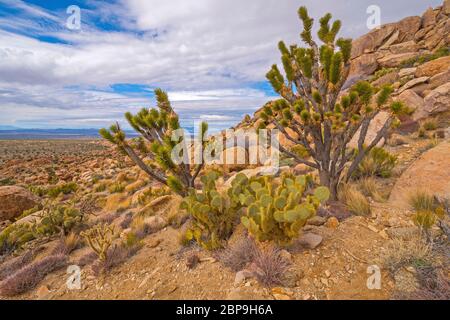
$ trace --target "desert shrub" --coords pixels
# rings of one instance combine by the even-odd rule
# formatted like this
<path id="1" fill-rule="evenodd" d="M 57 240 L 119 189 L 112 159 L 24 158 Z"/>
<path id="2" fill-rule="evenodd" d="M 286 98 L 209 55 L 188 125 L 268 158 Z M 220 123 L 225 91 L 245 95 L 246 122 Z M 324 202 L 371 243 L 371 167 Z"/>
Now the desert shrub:
<path id="1" fill-rule="evenodd" d="M 19 256 L 9 260 L 0 265 L 0 281 L 1 281 L 22 268 L 31 262 L 32 262 L 35 256 L 35 252 L 31 250 L 30 250 L 25 253 Z"/>
<path id="2" fill-rule="evenodd" d="M 387 247 L 382 256 L 382 265 L 393 274 L 401 268 L 413 265 L 413 266 L 426 265 L 432 265 L 434 261 L 432 246 L 425 241 L 420 237 L 414 237 L 409 240 L 395 239 L 390 242 Z"/>
<path id="3" fill-rule="evenodd" d="M 28 242 L 35 239 L 36 237 L 32 229 L 31 225 L 27 224 L 13 224 L 3 230 L 0 234 L 0 255 L 2 254 L 11 252 L 17 249 L 21 248 Z"/>
<path id="4" fill-rule="evenodd" d="M 80 243 L 80 239 L 78 235 L 76 233 L 72 232 L 66 236 L 61 238 L 54 249 L 53 248 L 52 254 L 55 255 L 59 254 L 68 255 L 78 247 Z"/>
<path id="5" fill-rule="evenodd" d="M 414 192 L 410 193 L 408 200 L 410 207 L 416 211 L 433 211 L 437 208 L 434 196 L 423 190 L 415 190 Z"/>
<path id="6" fill-rule="evenodd" d="M 170 195 L 171 193 L 170 189 L 167 187 L 161 187 L 155 188 L 151 187 L 142 192 L 138 197 L 138 203 L 141 205 L 145 205 L 149 203 L 152 200 L 158 197 L 166 195 Z"/>
<path id="7" fill-rule="evenodd" d="M 50 204 L 45 206 L 43 210 L 42 219 L 37 223 L 33 227 L 33 231 L 38 235 L 49 236 L 59 233 L 66 235 L 73 229 L 79 225 L 83 221 L 83 216 L 79 210 L 70 205 L 54 205 Z"/>
<path id="8" fill-rule="evenodd" d="M 339 191 L 339 197 L 340 201 L 344 203 L 347 207 L 349 211 L 356 215 L 360 215 L 365 216 L 370 214 L 371 210 L 370 204 L 366 197 L 352 185 L 342 185 Z"/>
<path id="9" fill-rule="evenodd" d="M 363 160 L 362 160 L 354 174 L 354 177 L 358 178 L 363 177 L 377 176 L 381 177 L 386 178 L 390 177 L 395 166 L 397 162 L 397 157 L 391 154 L 383 148 L 374 147 Z"/>
<path id="10" fill-rule="evenodd" d="M 283 175 L 279 182 L 272 177 L 265 177 L 248 179 L 245 175 L 241 174 L 234 179 L 232 186 L 228 191 L 231 197 L 236 197 L 245 209 L 245 214 L 241 219 L 242 224 L 246 227 L 250 234 L 260 241 L 274 241 L 280 245 L 289 245 L 298 235 L 300 228 L 306 224 L 307 220 L 313 217 L 321 204 L 329 199 L 330 193 L 327 187 L 319 187 L 314 190 L 309 190 L 309 185 L 311 178 L 308 176 L 297 176 Z"/>
<path id="11" fill-rule="evenodd" d="M 196 252 L 192 252 L 187 256 L 186 261 L 186 265 L 189 269 L 193 269 L 194 268 L 200 263 L 200 259 L 197 253 Z"/>
<path id="12" fill-rule="evenodd" d="M 108 249 L 105 255 L 105 259 L 97 259 L 92 266 L 93 271 L 97 276 L 101 274 L 109 271 L 115 267 L 119 265 L 128 259 L 130 255 L 130 251 L 125 247 L 121 245 L 114 245 Z"/>
<path id="13" fill-rule="evenodd" d="M 107 186 L 107 184 L 103 182 L 99 183 L 97 183 L 94 187 L 94 192 L 102 192 L 106 190 Z"/>
<path id="14" fill-rule="evenodd" d="M 46 275 L 59 269 L 67 265 L 67 256 L 63 255 L 53 255 L 33 263 L 21 269 L 4 280 L 0 284 L 0 295 L 5 296 L 13 296 L 24 293 L 32 289 L 38 285 L 40 281 L 42 281 Z"/>
<path id="15" fill-rule="evenodd" d="M 385 67 L 381 69 L 376 71 L 373 76 L 371 76 L 369 81 L 372 82 L 373 82 L 386 75 L 395 71 L 397 71 L 397 68 L 387 68 Z"/>
<path id="16" fill-rule="evenodd" d="M 253 261 L 255 254 L 258 249 L 254 240 L 246 236 L 240 238 L 234 243 L 219 253 L 218 254 L 218 258 L 222 263 L 226 267 L 232 269 L 232 271 L 237 272 L 245 268 L 249 263 Z"/>
<path id="17" fill-rule="evenodd" d="M 219 192 L 216 187 L 216 181 L 220 175 L 216 172 L 212 171 L 200 178 L 203 183 L 202 192 L 191 189 L 188 196 L 184 198 L 180 208 L 185 210 L 192 216 L 191 225 L 184 235 L 187 242 L 194 240 L 204 248 L 209 250 L 216 249 L 223 247 L 224 241 L 230 236 L 236 221 L 240 208 L 239 204 L 237 200 L 224 193 Z"/>
<path id="18" fill-rule="evenodd" d="M 0 186 L 6 186 L 15 185 L 16 183 L 16 181 L 14 179 L 10 178 L 2 178 L 4 179 L 0 179 Z"/>
<path id="19" fill-rule="evenodd" d="M 131 224 L 133 220 L 133 215 L 131 213 L 127 213 L 124 218 L 120 224 L 120 227 L 123 229 L 127 229 Z"/>
<path id="20" fill-rule="evenodd" d="M 290 262 L 282 256 L 280 249 L 273 246 L 269 246 L 267 247 L 256 251 L 253 259 L 252 270 L 256 278 L 261 285 L 268 287 L 279 285 L 283 284 L 286 274 L 290 266 Z"/>
<path id="21" fill-rule="evenodd" d="M 111 193 L 120 193 L 124 191 L 126 187 L 126 184 L 119 182 L 115 182 L 108 187 L 108 191 Z"/>
<path id="22" fill-rule="evenodd" d="M 74 182 L 70 182 L 64 184 L 58 185 L 54 187 L 49 187 L 51 188 L 47 189 L 46 193 L 49 197 L 54 198 L 58 197 L 61 193 L 66 195 L 74 192 L 78 189 L 78 185 Z"/>
<path id="23" fill-rule="evenodd" d="M 427 267 L 423 268 L 418 268 L 418 277 L 420 285 L 419 289 L 411 293 L 404 293 L 401 297 L 402 299 L 417 300 L 443 300 L 447 301 L 450 300 L 450 282 L 448 278 L 443 273 L 443 272 L 432 267 Z"/>
<path id="24" fill-rule="evenodd" d="M 427 131 L 432 131 L 437 129 L 438 125 L 436 120 L 433 120 L 432 119 L 425 121 L 422 125 L 423 129 L 425 129 Z"/>
<path id="25" fill-rule="evenodd" d="M 384 201 L 384 199 L 379 190 L 379 187 L 377 183 L 373 177 L 368 177 L 360 180 L 358 183 L 359 188 L 366 197 L 370 197 L 376 201 Z"/>
<path id="26" fill-rule="evenodd" d="M 114 226 L 109 226 L 105 224 L 97 225 L 90 229 L 81 233 L 81 235 L 85 240 L 93 251 L 98 255 L 99 260 L 104 261 L 108 258 L 107 256 L 110 248 L 114 239 L 116 235 L 115 236 Z"/>
<path id="27" fill-rule="evenodd" d="M 36 205 L 36 206 L 27 210 L 24 210 L 22 213 L 16 220 L 20 220 L 26 217 L 43 209 L 43 206 L 41 205 Z"/>

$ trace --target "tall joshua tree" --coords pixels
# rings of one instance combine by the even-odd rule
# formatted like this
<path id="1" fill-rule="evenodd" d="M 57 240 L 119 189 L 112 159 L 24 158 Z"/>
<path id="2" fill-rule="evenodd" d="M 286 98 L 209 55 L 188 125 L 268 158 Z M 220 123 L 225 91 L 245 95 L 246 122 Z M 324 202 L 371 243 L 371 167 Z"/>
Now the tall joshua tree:
<path id="1" fill-rule="evenodd" d="M 337 188 L 342 179 L 348 180 L 366 154 L 384 137 L 389 129 L 395 122 L 395 115 L 401 111 L 402 107 L 401 103 L 392 103 L 389 109 L 390 115 L 374 139 L 365 146 L 365 141 L 370 122 L 386 105 L 392 92 L 392 87 L 374 88 L 367 82 L 359 82 L 344 95 L 342 88 L 349 74 L 352 43 L 351 39 L 336 38 L 342 23 L 337 19 L 330 27 L 331 14 L 327 14 L 320 19 L 320 28 L 317 35 L 323 44 L 319 47 L 311 33 L 313 22 L 304 6 L 297 11 L 304 27 L 301 37 L 307 48 L 292 45 L 288 48 L 283 41 L 278 43 L 285 76 L 279 70 L 277 65 L 273 65 L 267 76 L 274 89 L 283 98 L 266 104 L 261 115 L 262 126 L 273 125 L 290 141 L 294 143 L 297 148 L 288 149 L 280 145 L 280 151 L 295 159 L 296 162 L 301 163 L 318 170 L 321 184 L 329 187 L 333 199 L 337 199 Z M 360 133 L 356 150 L 349 150 L 347 146 L 359 129 Z M 349 161 L 351 163 L 344 178 L 343 171 Z M 299 155 L 299 148 L 303 156 Z"/>
<path id="2" fill-rule="evenodd" d="M 172 134 L 176 130 L 180 129 L 179 118 L 171 106 L 167 93 L 157 88 L 155 92 L 157 103 L 157 108 L 147 109 L 144 108 L 135 115 L 128 112 L 124 115 L 131 127 L 140 135 L 137 139 L 131 140 L 127 140 L 124 132 L 117 123 L 113 125 L 109 129 L 101 129 L 99 133 L 104 138 L 114 144 L 148 175 L 157 181 L 168 186 L 174 191 L 182 196 L 186 196 L 189 188 L 193 188 L 195 184 L 195 180 L 204 166 L 203 151 L 205 147 L 204 137 L 208 128 L 206 123 L 202 123 L 200 130 L 202 144 L 201 153 L 202 157 L 199 164 L 192 165 L 190 161 L 185 161 L 181 164 L 175 163 L 172 157 L 172 153 L 177 146 L 186 146 L 180 150 L 183 159 L 187 159 L 187 154 L 182 154 L 191 147 L 183 135 L 179 135 L 178 141 L 172 138 Z"/>

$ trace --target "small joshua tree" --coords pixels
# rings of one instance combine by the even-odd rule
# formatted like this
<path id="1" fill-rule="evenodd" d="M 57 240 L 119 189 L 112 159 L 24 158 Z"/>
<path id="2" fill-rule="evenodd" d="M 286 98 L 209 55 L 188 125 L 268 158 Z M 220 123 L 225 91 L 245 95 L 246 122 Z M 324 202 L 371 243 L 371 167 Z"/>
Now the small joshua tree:
<path id="1" fill-rule="evenodd" d="M 318 37 L 324 44 L 319 47 L 311 34 L 313 22 L 304 6 L 297 11 L 304 27 L 301 37 L 309 48 L 303 48 L 293 45 L 288 48 L 283 41 L 279 43 L 285 75 L 280 72 L 277 65 L 273 65 L 267 76 L 275 91 L 283 98 L 268 103 L 263 107 L 261 127 L 271 125 L 278 129 L 287 139 L 296 145 L 290 150 L 280 145 L 280 151 L 298 162 L 318 170 L 321 184 L 330 188 L 332 200 L 337 199 L 337 189 L 347 163 L 351 161 L 345 180 L 349 179 L 365 156 L 387 133 L 389 129 L 395 122 L 395 114 L 401 111 L 402 107 L 400 103 L 392 103 L 390 115 L 374 139 L 365 146 L 365 140 L 371 120 L 379 113 L 388 100 L 393 89 L 387 86 L 380 89 L 373 88 L 368 82 L 359 82 L 344 95 L 342 89 L 349 75 L 352 44 L 352 39 L 335 39 L 341 27 L 340 20 L 334 21 L 330 27 L 331 14 L 326 14 L 320 21 Z M 348 150 L 347 145 L 359 130 L 360 133 L 356 150 Z M 298 153 L 307 154 L 306 158 Z"/>
<path id="2" fill-rule="evenodd" d="M 101 136 L 117 146 L 137 165 L 152 178 L 159 182 L 168 186 L 174 191 L 182 196 L 186 196 L 188 189 L 193 188 L 197 177 L 204 166 L 203 151 L 205 147 L 204 137 L 208 128 L 206 123 L 201 124 L 199 141 L 201 139 L 203 145 L 200 151 L 201 155 L 200 163 L 196 165 L 191 165 L 189 160 L 188 151 L 189 146 L 186 141 L 184 135 L 178 135 L 179 142 L 172 138 L 174 131 L 181 130 L 178 116 L 172 108 L 168 98 L 168 94 L 160 89 L 156 89 L 155 93 L 157 101 L 157 109 L 143 109 L 135 115 L 128 112 L 125 115 L 128 122 L 133 129 L 141 135 L 135 140 L 126 140 L 126 135 L 117 122 L 108 129 L 100 129 Z M 172 153 L 177 146 L 184 146 L 177 155 L 188 161 L 184 161 L 180 164 L 175 163 L 172 158 Z M 143 161 L 146 157 L 149 161 Z"/>

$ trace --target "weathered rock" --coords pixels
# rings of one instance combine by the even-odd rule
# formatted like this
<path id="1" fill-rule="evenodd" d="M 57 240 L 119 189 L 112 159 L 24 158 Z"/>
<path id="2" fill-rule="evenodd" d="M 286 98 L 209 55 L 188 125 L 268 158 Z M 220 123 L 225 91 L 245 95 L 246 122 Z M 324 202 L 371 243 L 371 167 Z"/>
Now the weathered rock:
<path id="1" fill-rule="evenodd" d="M 389 38 L 393 33 L 396 27 L 392 24 L 388 25 L 385 25 L 378 29 L 375 29 L 368 33 L 353 41 L 352 52 L 352 59 L 360 56 L 366 52 L 374 52 L 377 48 L 381 47 L 385 40 Z"/>
<path id="2" fill-rule="evenodd" d="M 443 11 L 446 15 L 450 15 L 450 0 L 445 0 L 443 6 Z"/>
<path id="3" fill-rule="evenodd" d="M 431 7 L 423 14 L 422 19 L 421 27 L 424 28 L 434 25 L 436 22 L 437 11 L 434 11 Z"/>
<path id="4" fill-rule="evenodd" d="M 418 78 L 427 76 L 430 77 L 443 72 L 449 69 L 450 67 L 450 56 L 446 56 L 428 62 L 421 65 L 417 67 L 417 69 L 415 73 L 415 77 Z"/>
<path id="5" fill-rule="evenodd" d="M 432 90 L 440 86 L 446 84 L 444 83 L 450 82 L 450 68 L 445 71 L 437 74 L 433 76 L 429 79 L 429 88 Z"/>
<path id="6" fill-rule="evenodd" d="M 411 67 L 413 68 L 405 68 L 400 70 L 399 73 L 399 77 L 401 78 L 414 75 L 414 73 L 415 73 L 417 69 L 416 67 Z"/>
<path id="7" fill-rule="evenodd" d="M 397 71 L 394 71 L 387 74 L 372 82 L 372 86 L 373 85 L 377 87 L 381 87 L 387 84 L 392 84 L 400 79 Z"/>
<path id="8" fill-rule="evenodd" d="M 234 285 L 236 287 L 242 284 L 246 280 L 253 277 L 253 273 L 251 271 L 247 270 L 242 270 L 238 272 L 237 272 L 235 276 Z"/>
<path id="9" fill-rule="evenodd" d="M 413 110 L 416 110 L 422 107 L 424 103 L 424 99 L 417 94 L 412 90 L 404 90 L 397 98 L 397 100 L 402 102 L 409 108 Z"/>
<path id="10" fill-rule="evenodd" d="M 409 40 L 411 41 L 403 42 L 398 44 L 392 45 L 389 47 L 389 51 L 393 54 L 402 54 L 414 52 L 418 51 L 420 48 L 420 46 L 413 40 Z"/>
<path id="11" fill-rule="evenodd" d="M 393 54 L 389 54 L 378 60 L 378 63 L 383 67 L 397 67 L 401 65 L 401 63 L 407 60 L 418 57 L 421 54 L 418 52 L 406 52 L 408 53 Z"/>
<path id="12" fill-rule="evenodd" d="M 320 226 L 326 223 L 327 219 L 323 217 L 319 216 L 314 216 L 314 217 L 308 220 L 307 223 L 309 225 Z"/>
<path id="13" fill-rule="evenodd" d="M 147 218 L 146 219 L 145 217 L 144 222 L 151 230 L 156 231 L 160 230 L 166 226 L 167 225 L 167 221 L 163 218 L 159 216 L 152 216 Z"/>
<path id="14" fill-rule="evenodd" d="M 393 205 L 402 208 L 409 208 L 408 199 L 410 194 L 417 190 L 424 189 L 431 194 L 444 198 L 450 199 L 450 142 L 446 141 L 439 144 L 439 145 L 425 153 L 406 170 L 397 181 L 390 195 L 389 202 Z"/>
<path id="15" fill-rule="evenodd" d="M 430 78 L 428 77 L 420 77 L 422 78 L 417 78 L 413 79 L 405 84 L 399 91 L 399 93 L 402 93 L 404 91 L 414 87 L 420 84 L 427 82 Z"/>
<path id="16" fill-rule="evenodd" d="M 10 220 L 15 218 L 21 215 L 24 211 L 32 208 L 38 204 L 39 199 L 29 191 L 24 188 L 16 186 L 4 186 L 0 188 L 0 221 Z"/>
<path id="17" fill-rule="evenodd" d="M 444 112 L 448 111 L 450 108 L 450 83 L 447 83 L 437 88 L 432 91 L 425 97 L 423 106 L 414 112 L 413 117 L 415 120 L 424 118 Z"/>
<path id="18" fill-rule="evenodd" d="M 351 66 L 350 71 L 349 78 L 355 77 L 355 75 L 357 79 L 365 78 L 363 77 L 373 74 L 378 68 L 378 63 L 375 54 L 365 54 L 356 58 L 351 61 Z"/>
<path id="19" fill-rule="evenodd" d="M 371 121 L 366 137 L 365 142 L 366 145 L 370 144 L 375 138 L 378 133 L 384 125 L 389 116 L 390 116 L 388 112 L 382 111 Z M 360 130 L 358 130 L 358 131 L 352 139 L 348 145 L 349 148 L 356 148 L 358 144 L 359 134 L 360 136 Z M 386 141 L 382 138 L 378 144 L 376 145 L 381 146 L 385 143 L 385 142 Z"/>
<path id="20" fill-rule="evenodd" d="M 298 241 L 299 244 L 304 247 L 311 250 L 317 248 L 321 243 L 323 239 L 322 236 L 316 234 L 310 233 L 306 233 L 301 236 Z"/>

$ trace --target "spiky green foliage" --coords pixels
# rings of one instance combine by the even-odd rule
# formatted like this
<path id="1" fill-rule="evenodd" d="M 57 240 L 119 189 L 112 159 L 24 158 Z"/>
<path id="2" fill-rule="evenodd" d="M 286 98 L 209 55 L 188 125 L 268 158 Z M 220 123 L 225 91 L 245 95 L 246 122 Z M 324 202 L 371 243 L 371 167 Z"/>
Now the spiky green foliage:
<path id="1" fill-rule="evenodd" d="M 232 194 L 236 196 L 241 204 L 246 208 L 246 215 L 241 218 L 241 222 L 256 239 L 260 241 L 273 241 L 280 245 L 285 245 L 289 244 L 298 236 L 300 228 L 306 224 L 307 220 L 313 217 L 321 203 L 327 201 L 330 195 L 328 188 L 324 187 L 318 187 L 313 191 L 308 188 L 310 181 L 310 177 L 306 176 L 283 176 L 278 183 L 273 177 L 266 177 L 260 178 L 253 178 L 247 182 L 244 177 L 240 177 L 234 187 L 230 189 Z"/>
<path id="2" fill-rule="evenodd" d="M 109 129 L 101 129 L 99 132 L 102 137 L 119 147 L 119 149 L 129 156 L 130 159 L 152 178 L 170 187 L 175 192 L 183 196 L 187 194 L 188 189 L 194 187 L 195 180 L 202 169 L 204 165 L 203 156 L 203 151 L 207 143 L 204 138 L 208 127 L 206 123 L 201 124 L 199 141 L 201 139 L 202 143 L 201 154 L 201 164 L 192 165 L 189 158 L 185 153 L 191 146 L 182 134 L 177 142 L 172 140 L 173 131 L 180 129 L 179 118 L 171 106 L 167 93 L 160 89 L 156 89 L 155 94 L 157 102 L 157 108 L 147 109 L 143 109 L 134 115 L 129 112 L 125 113 L 125 118 L 133 129 L 140 134 L 139 139 L 127 140 L 125 133 L 120 127 L 118 123 L 114 124 Z M 185 161 L 181 164 L 175 163 L 172 157 L 172 153 L 176 147 L 184 145 L 186 146 L 180 150 L 180 155 Z M 153 165 L 149 165 L 146 160 L 150 160 Z"/>
<path id="3" fill-rule="evenodd" d="M 298 162 L 319 170 L 321 183 L 329 188 L 333 199 L 337 199 L 337 188 L 342 179 L 348 181 L 366 154 L 384 137 L 395 122 L 395 116 L 403 111 L 404 106 L 395 102 L 387 110 L 390 114 L 381 129 L 372 141 L 365 141 L 370 123 L 390 101 L 392 87 L 375 88 L 367 81 L 356 83 L 346 94 L 340 94 L 350 72 L 352 39 L 337 38 L 341 25 L 340 20 L 332 21 L 332 14 L 327 14 L 319 20 L 318 38 L 323 43 L 319 46 L 311 35 L 314 20 L 310 17 L 306 8 L 302 6 L 298 12 L 300 20 L 304 23 L 301 38 L 306 45 L 306 49 L 295 45 L 287 46 L 284 42 L 280 42 L 279 47 L 282 57 L 282 63 L 285 76 L 274 64 L 267 76 L 275 91 L 280 94 L 281 99 L 267 103 L 262 112 L 259 128 L 273 124 L 290 142 L 305 147 L 311 159 L 301 157 L 280 145 L 280 151 Z M 356 157 L 348 145 L 357 132 L 361 133 L 357 144 L 358 153 Z M 344 170 L 349 163 L 347 174 L 343 177 Z"/>
<path id="4" fill-rule="evenodd" d="M 189 194 L 182 203 L 180 208 L 186 210 L 191 215 L 192 219 L 191 225 L 184 235 L 184 241 L 188 242 L 193 240 L 207 250 L 217 249 L 223 246 L 225 241 L 231 234 L 239 212 L 240 206 L 236 198 L 231 197 L 226 193 L 218 191 L 216 187 L 216 181 L 220 174 L 215 171 L 212 171 L 201 177 L 203 185 L 201 192 L 191 189 Z"/>
<path id="5" fill-rule="evenodd" d="M 19 249 L 28 242 L 35 239 L 36 237 L 32 229 L 31 225 L 27 224 L 14 224 L 1 231 L 0 236 L 0 255 Z"/>
<path id="6" fill-rule="evenodd" d="M 397 163 L 397 157 L 384 149 L 379 147 L 374 147 L 363 159 L 360 163 L 357 169 L 354 174 L 355 178 L 376 176 L 387 178 L 392 175 L 392 171 Z"/>
<path id="7" fill-rule="evenodd" d="M 33 226 L 33 231 L 36 235 L 41 236 L 50 236 L 55 234 L 60 233 L 67 235 L 72 229 L 82 222 L 83 216 L 81 212 L 77 209 L 72 206 L 66 205 L 60 206 L 48 205 L 44 207 L 42 213 L 42 217 L 40 221 Z"/>

